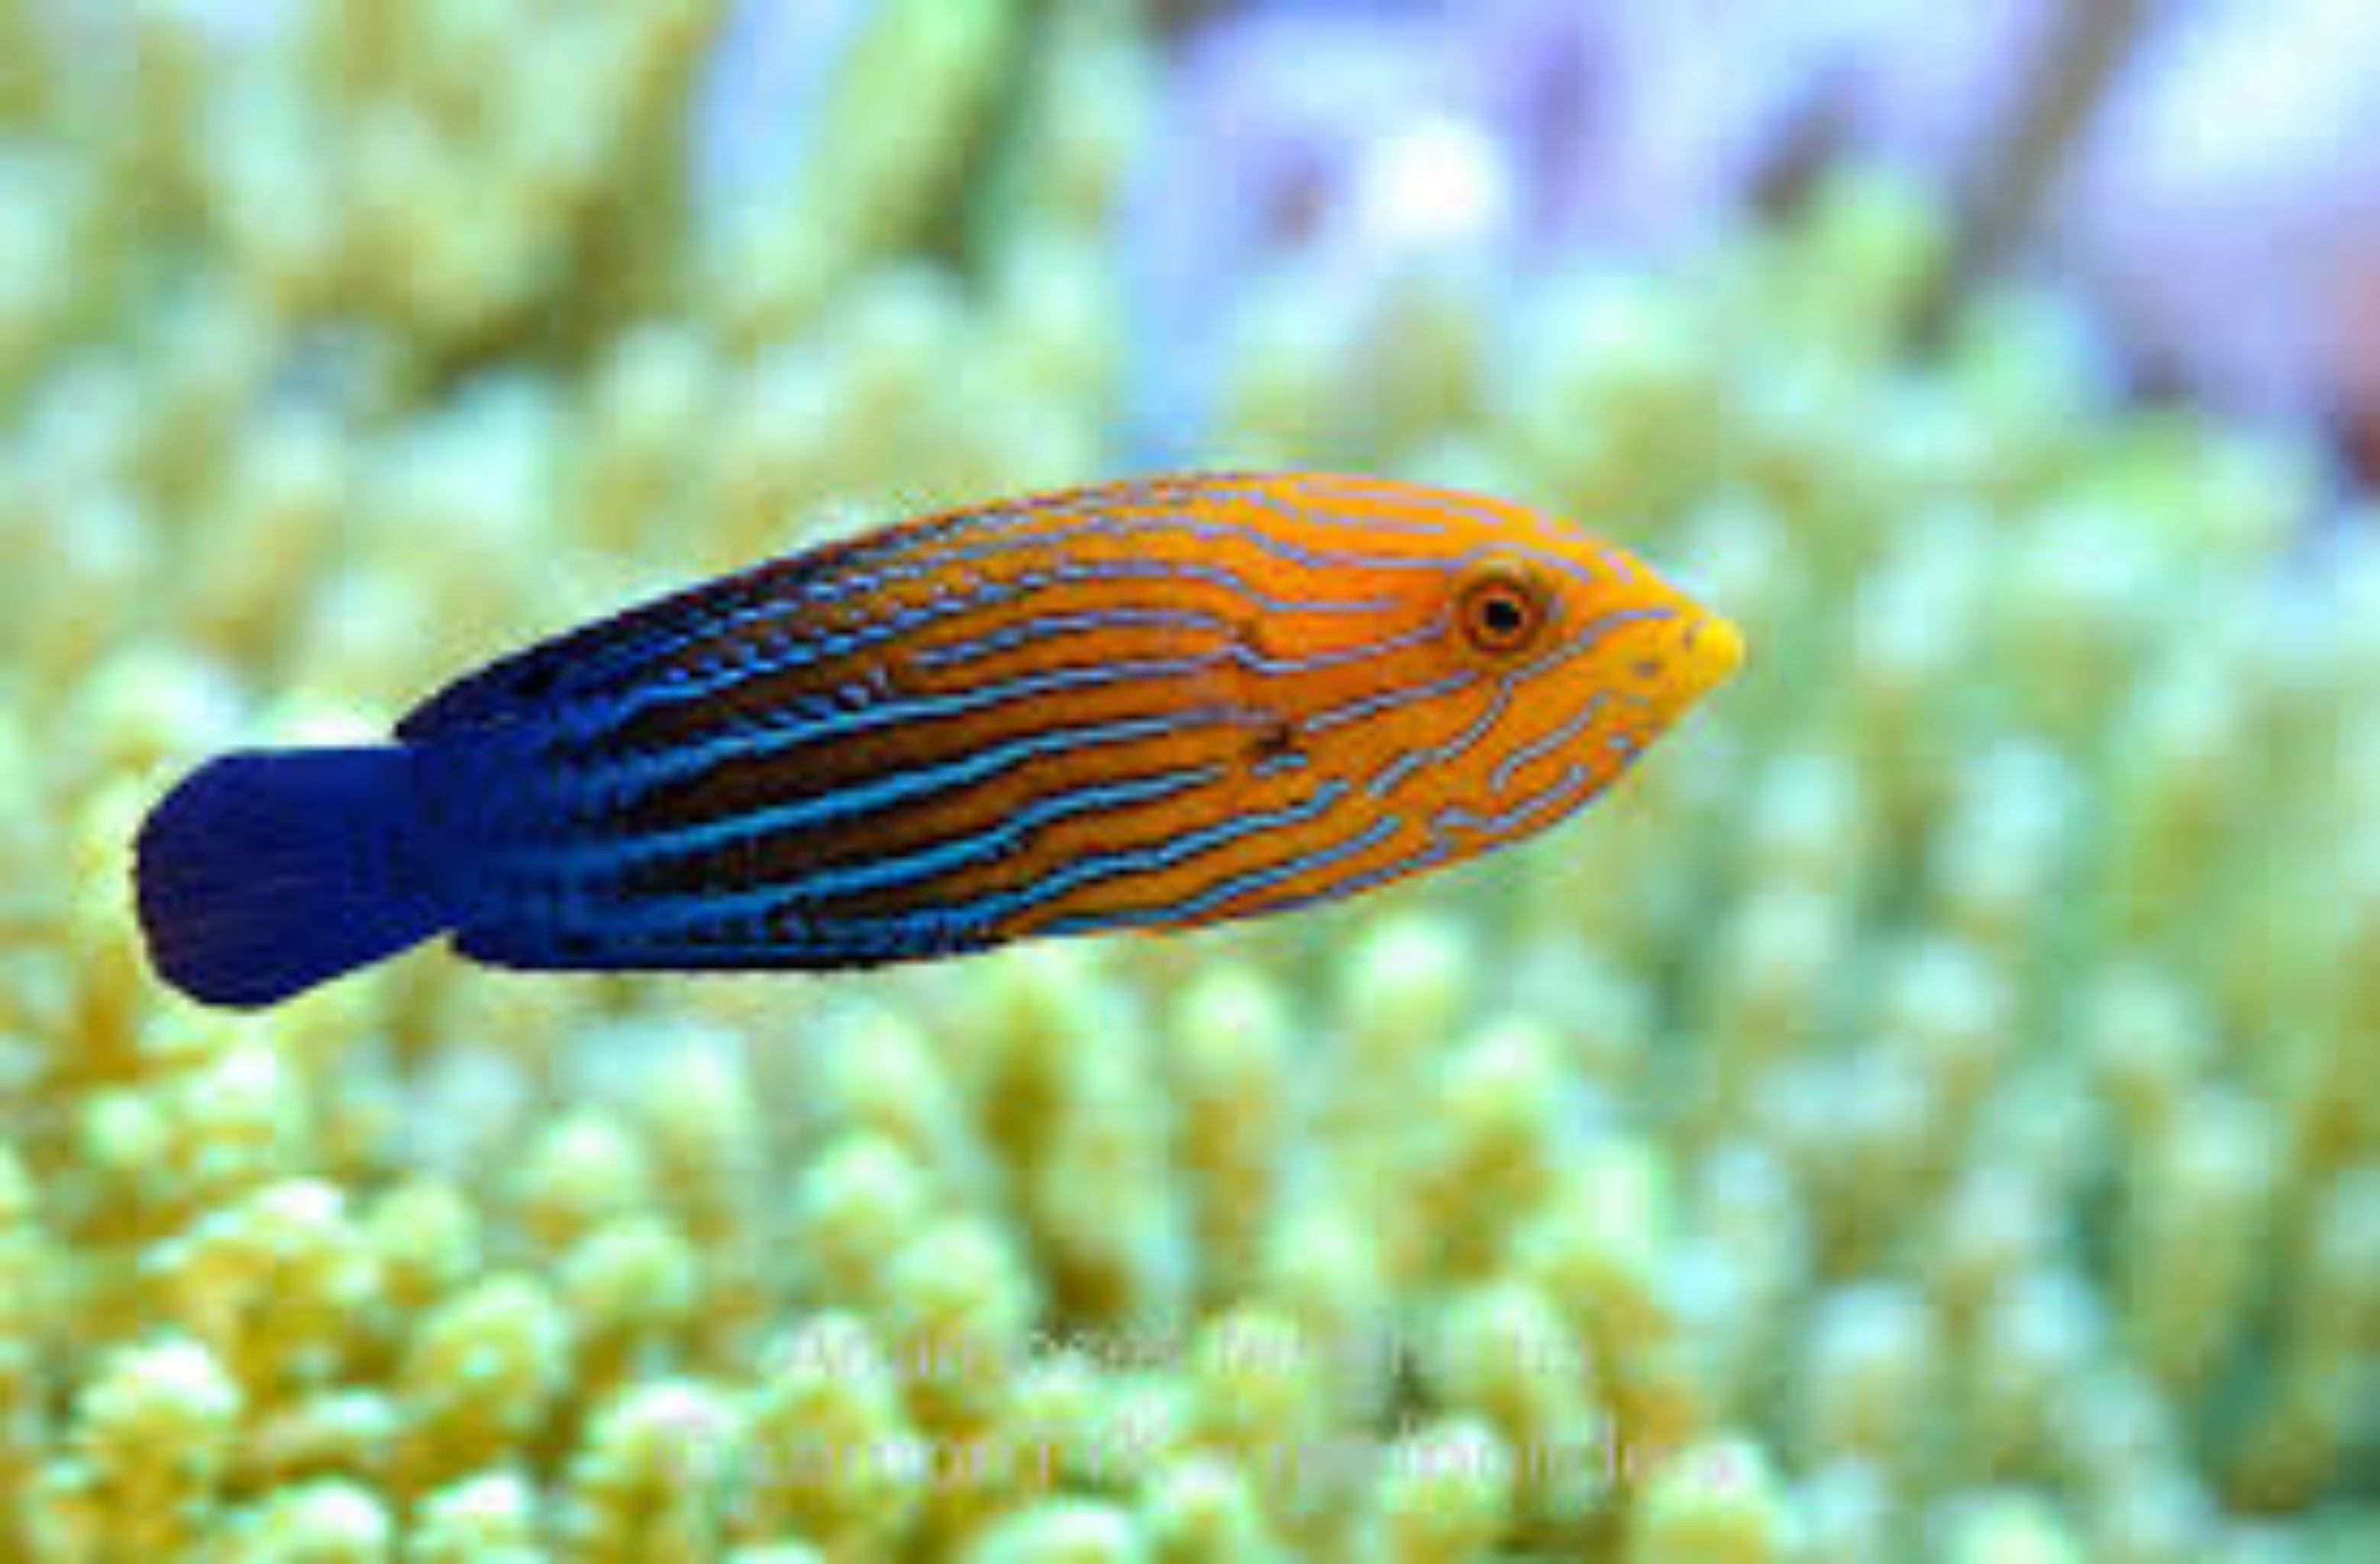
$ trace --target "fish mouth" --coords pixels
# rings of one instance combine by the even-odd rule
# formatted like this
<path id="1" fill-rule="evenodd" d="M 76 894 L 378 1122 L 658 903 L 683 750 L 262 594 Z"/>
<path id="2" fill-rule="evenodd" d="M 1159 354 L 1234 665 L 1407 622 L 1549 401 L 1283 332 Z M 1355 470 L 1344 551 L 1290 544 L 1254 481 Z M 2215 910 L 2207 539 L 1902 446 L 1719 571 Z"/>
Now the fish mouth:
<path id="1" fill-rule="evenodd" d="M 1741 630 L 1730 621 L 1716 613 L 1698 612 L 1688 618 L 1677 642 L 1675 654 L 1683 701 L 1690 701 L 1711 692 L 1732 677 L 1744 661 L 1745 645 Z"/>

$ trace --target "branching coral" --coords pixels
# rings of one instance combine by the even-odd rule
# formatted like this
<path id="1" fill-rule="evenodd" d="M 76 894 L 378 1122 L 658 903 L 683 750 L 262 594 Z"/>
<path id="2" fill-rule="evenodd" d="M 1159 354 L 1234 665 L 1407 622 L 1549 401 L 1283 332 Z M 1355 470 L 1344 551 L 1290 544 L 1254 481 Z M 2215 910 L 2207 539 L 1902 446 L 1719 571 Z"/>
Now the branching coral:
<path id="1" fill-rule="evenodd" d="M 2380 1097 L 2370 1069 L 2380 564 L 2363 521 L 2312 538 L 2321 487 L 2288 452 L 2119 400 L 2085 325 L 2033 296 L 1983 299 L 1921 356 L 1908 321 L 1941 248 L 1925 209 L 1888 185 L 1841 184 L 1791 229 L 1737 236 L 1669 279 L 1386 270 L 1365 285 L 1291 268 L 1235 322 L 1211 460 L 1300 457 L 1460 476 L 1570 510 L 1700 573 L 1759 649 L 1719 712 L 1576 828 L 1451 881 L 1245 933 L 1062 947 L 849 981 L 504 979 L 426 955 L 257 1020 L 180 1008 L 144 975 L 123 898 L 128 827 L 167 773 L 215 746 L 375 722 L 462 665 L 624 593 L 788 544 L 841 499 L 888 510 L 1080 475 L 1112 462 L 1122 336 L 1107 222 L 1155 79 L 1131 8 L 984 4 L 865 12 L 796 162 L 709 224 L 671 153 L 711 6 L 298 8 L 295 31 L 243 43 L 156 6 L 91 18 L 128 68 L 97 72 L 41 8 L 0 5 L 0 37 L 57 67 L 0 81 L 0 254 L 89 256 L 0 277 L 0 1554 L 38 1558 L 1221 1560 L 1555 1557 L 1684 1560 L 2361 1558 L 2380 1522 Z M 468 92 L 500 42 L 535 88 Z"/>

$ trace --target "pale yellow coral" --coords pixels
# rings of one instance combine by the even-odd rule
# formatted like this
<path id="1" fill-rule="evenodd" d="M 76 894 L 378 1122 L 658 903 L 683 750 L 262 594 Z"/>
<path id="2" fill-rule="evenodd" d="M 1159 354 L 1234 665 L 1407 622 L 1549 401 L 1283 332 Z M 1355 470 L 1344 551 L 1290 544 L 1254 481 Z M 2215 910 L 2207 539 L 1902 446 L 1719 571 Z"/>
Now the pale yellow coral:
<path id="1" fill-rule="evenodd" d="M 577 1324 L 578 1388 L 584 1392 L 636 1372 L 649 1362 L 667 1359 L 677 1349 L 703 1291 L 699 1255 L 686 1235 L 657 1217 L 635 1216 L 622 1218 L 589 1234 L 561 1258 L 557 1269 L 560 1300 Z"/>
<path id="2" fill-rule="evenodd" d="M 803 1269 L 818 1279 L 819 1296 L 878 1300 L 889 1287 L 888 1275 L 902 1251 L 931 1213 L 930 1193 L 916 1165 L 891 1142 L 876 1136 L 850 1135 L 825 1145 L 803 1170 L 795 1195 L 793 1233 Z"/>
<path id="3" fill-rule="evenodd" d="M 341 1367 L 379 1282 L 370 1254 L 347 1217 L 342 1190 L 314 1181 L 293 1180 L 260 1188 L 207 1214 L 154 1250 L 152 1282 L 165 1292 L 164 1311 L 217 1354 L 252 1395 L 261 1399 L 320 1385 Z"/>
<path id="4" fill-rule="evenodd" d="M 201 1015 L 152 984 L 126 907 L 128 836 L 170 773 L 233 744 L 355 738 L 484 656 L 630 598 L 871 517 L 1090 476 L 1115 464 L 1115 408 L 1139 390 L 1111 226 L 1161 75 L 1140 6 L 894 0 L 825 33 L 795 155 L 698 205 L 680 154 L 716 3 L 297 6 L 249 37 L 176 3 L 91 8 L 121 79 L 55 31 L 65 8 L 1 6 L 0 115 L 0 1556 L 47 1558 L 996 1560 L 1586 1558 L 1711 1561 L 2362 1557 L 2380 1338 L 2380 1106 L 2364 1045 L 2379 1010 L 2378 550 L 2350 526 L 2317 583 L 2267 579 L 2322 495 L 2298 455 L 2121 401 L 2087 322 L 2032 293 L 1965 302 L 1921 364 L 1902 356 L 1943 236 L 1904 189 L 1860 181 L 1658 277 L 1561 263 L 1525 280 L 1436 250 L 1354 279 L 1290 261 L 1210 325 L 1224 352 L 1212 455 L 1435 474 L 1563 507 L 1694 575 L 1755 647 L 1739 684 L 1576 826 L 1461 877 L 1212 937 L 1077 943 L 864 977 L 600 981 L 485 976 L 432 952 L 261 1018 Z"/>
<path id="5" fill-rule="evenodd" d="M 445 1482 L 497 1461 L 516 1456 L 565 1388 L 572 1348 L 570 1323 L 547 1288 L 526 1277 L 498 1274 L 463 1285 L 421 1316 L 394 1376 L 407 1422 L 400 1435 L 395 1476 L 407 1490 Z"/>
<path id="6" fill-rule="evenodd" d="M 1951 1522 L 1945 1557 L 1955 1564 L 2071 1564 L 2088 1556 L 2047 1508 L 2036 1500 L 2020 1498 L 1986 1498 Z"/>
<path id="7" fill-rule="evenodd" d="M 283 1486 L 254 1512 L 236 1519 L 231 1533 L 241 1557 L 268 1564 L 375 1564 L 395 1558 L 395 1523 L 382 1499 L 355 1484 L 336 1480 Z"/>
<path id="8" fill-rule="evenodd" d="M 990 1527 L 958 1556 L 967 1564 L 1141 1564 L 1150 1557 L 1130 1517 L 1111 1507 L 1079 1501 L 1056 1502 L 1023 1511 Z"/>
<path id="9" fill-rule="evenodd" d="M 1391 1564 L 1444 1564 L 1490 1558 L 1498 1537 L 1509 1531 L 1515 1461 L 1512 1450 L 1491 1431 L 1474 1422 L 1450 1419 L 1415 1427 L 1379 1453 L 1380 1472 L 1371 1489 L 1371 1509 L 1360 1535 L 1361 1556 Z"/>
<path id="10" fill-rule="evenodd" d="M 951 196 L 968 160 L 1024 18 L 1015 0 L 892 0 L 864 18 L 811 127 L 812 143 L 802 158 L 797 200 L 756 212 L 716 277 L 722 312 L 736 332 L 757 338 L 773 335 L 808 320 L 831 290 L 873 259 L 902 245 Z"/>
<path id="11" fill-rule="evenodd" d="M 1210 1457 L 1196 1457 L 1162 1470 L 1152 1478 L 1144 1506 L 1151 1552 L 1166 1564 L 1269 1564 L 1284 1556 L 1253 1489 L 1253 1479 L 1245 1467 Z"/>
<path id="12" fill-rule="evenodd" d="M 735 1410 L 724 1396 L 706 1386 L 663 1379 L 631 1387 L 594 1411 L 586 1440 L 565 1474 L 559 1527 L 571 1556 L 596 1564 L 634 1564 L 634 1560 L 705 1557 L 718 1548 L 720 1499 L 737 1436 Z"/>
<path id="13" fill-rule="evenodd" d="M 1172 1093 L 1181 1158 L 1191 1178 L 1202 1291 L 1212 1298 L 1242 1286 L 1254 1261 L 1258 1236 L 1287 1174 L 1286 1158 L 1300 1115 L 1292 1018 L 1278 988 L 1249 969 L 1225 966 L 1192 980 L 1176 998 L 1162 1063 Z"/>
<path id="14" fill-rule="evenodd" d="M 36 1210 L 32 1182 L 18 1158 L 0 1146 L 0 1547 L 25 1547 L 19 1526 L 41 1470 L 48 1419 L 44 1407 L 42 1344 L 52 1337 L 60 1298 L 58 1259 L 32 1220 Z"/>
<path id="15" fill-rule="evenodd" d="M 1713 1443 L 1691 1447 L 1663 1457 L 1658 1467 L 1647 1474 L 1642 1503 L 1632 1514 L 1624 1556 L 1633 1564 L 1760 1564 L 1785 1557 L 1788 1524 L 1774 1477 L 1757 1452 L 1740 1444 Z"/>
<path id="16" fill-rule="evenodd" d="M 429 1494 L 419 1504 L 418 1519 L 408 1536 L 407 1557 L 420 1564 L 540 1564 L 548 1556 L 538 1541 L 535 1490 L 517 1474 L 499 1473 L 468 1478 Z"/>
<path id="17" fill-rule="evenodd" d="M 204 1347 L 188 1339 L 164 1338 L 116 1352 L 76 1398 L 64 1457 L 47 1471 L 32 1497 L 29 1527 L 37 1546 L 65 1558 L 165 1558 L 194 1549 L 212 1533 L 222 1502 L 221 1479 L 234 1454 L 243 1402 L 238 1386 Z"/>
<path id="18" fill-rule="evenodd" d="M 1451 1304 L 1437 1337 L 1422 1352 L 1427 1383 L 1445 1405 L 1475 1419 L 1500 1436 L 1512 1458 L 1513 1506 L 1548 1529 L 1572 1530 L 1612 1498 L 1612 1474 L 1604 1469 L 1615 1431 L 1598 1400 L 1601 1387 L 1586 1349 L 1555 1305 L 1534 1288 L 1508 1281 L 1492 1283 L 1459 1297 Z"/>
<path id="19" fill-rule="evenodd" d="M 734 1529 L 737 1536 L 762 1537 L 785 1531 L 853 1550 L 893 1546 L 910 1527 L 921 1499 L 931 1452 L 909 1425 L 902 1402 L 907 1368 L 894 1361 L 879 1337 L 852 1316 L 822 1313 L 807 1321 L 771 1350 L 747 1400 L 747 1441 Z"/>

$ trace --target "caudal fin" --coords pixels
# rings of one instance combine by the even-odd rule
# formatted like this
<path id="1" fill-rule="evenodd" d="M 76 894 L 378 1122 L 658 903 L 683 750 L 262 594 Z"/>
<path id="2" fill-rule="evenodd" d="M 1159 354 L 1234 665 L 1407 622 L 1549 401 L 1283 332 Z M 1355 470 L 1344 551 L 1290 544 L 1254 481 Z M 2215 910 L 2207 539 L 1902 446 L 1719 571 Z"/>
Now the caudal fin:
<path id="1" fill-rule="evenodd" d="M 437 880 L 412 755 L 398 746 L 366 748 L 245 752 L 215 759 L 183 781 L 148 815 L 136 843 L 136 897 L 152 964 L 173 987 L 209 1004 L 247 1008 L 268 1005 L 409 947 L 441 931 L 449 919 L 431 888 Z"/>

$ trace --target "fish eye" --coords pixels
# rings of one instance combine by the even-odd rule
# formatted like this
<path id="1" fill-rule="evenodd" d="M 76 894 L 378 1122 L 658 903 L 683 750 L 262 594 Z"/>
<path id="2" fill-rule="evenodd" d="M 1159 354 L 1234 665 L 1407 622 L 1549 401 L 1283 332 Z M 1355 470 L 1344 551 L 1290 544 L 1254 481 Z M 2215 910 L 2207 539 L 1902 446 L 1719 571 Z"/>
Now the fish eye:
<path id="1" fill-rule="evenodd" d="M 1478 652 L 1507 658 L 1536 644 L 1548 617 L 1546 594 L 1540 582 L 1525 568 L 1509 560 L 1487 562 L 1476 568 L 1457 590 L 1457 618 L 1464 640 Z"/>

